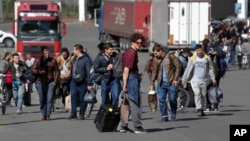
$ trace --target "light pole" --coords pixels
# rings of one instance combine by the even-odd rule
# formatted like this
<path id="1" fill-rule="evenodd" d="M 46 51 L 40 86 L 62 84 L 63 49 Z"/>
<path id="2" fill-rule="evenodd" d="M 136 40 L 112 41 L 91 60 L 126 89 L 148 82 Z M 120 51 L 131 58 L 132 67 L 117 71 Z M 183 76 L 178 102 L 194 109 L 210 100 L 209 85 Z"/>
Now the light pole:
<path id="1" fill-rule="evenodd" d="M 81 22 L 86 20 L 85 17 L 86 17 L 85 14 L 86 13 L 85 10 L 85 0 L 80 0 L 78 1 L 79 5 L 79 21 Z"/>
<path id="2" fill-rule="evenodd" d="M 2 0 L 0 0 L 0 22 L 3 22 L 3 4 Z"/>

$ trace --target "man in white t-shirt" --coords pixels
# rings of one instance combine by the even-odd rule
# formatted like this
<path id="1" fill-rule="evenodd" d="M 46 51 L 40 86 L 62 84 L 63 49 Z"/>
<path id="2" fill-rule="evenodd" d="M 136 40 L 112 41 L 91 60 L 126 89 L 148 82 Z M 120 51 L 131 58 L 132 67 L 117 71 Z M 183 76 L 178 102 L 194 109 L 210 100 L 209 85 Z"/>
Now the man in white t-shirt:
<path id="1" fill-rule="evenodd" d="M 199 45 L 196 45 L 195 50 L 196 54 L 195 54 L 189 59 L 187 67 L 183 75 L 182 82 L 184 88 L 188 87 L 187 86 L 187 83 L 190 79 L 191 81 L 191 85 L 194 92 L 195 98 L 195 103 L 197 112 L 199 117 L 205 116 L 205 115 L 203 111 L 205 105 L 206 99 L 207 88 L 207 84 L 209 81 L 210 78 L 215 86 L 216 83 L 214 71 L 213 64 L 210 57 L 204 53 L 204 50 L 202 46 L 202 45 L 197 44 Z"/>

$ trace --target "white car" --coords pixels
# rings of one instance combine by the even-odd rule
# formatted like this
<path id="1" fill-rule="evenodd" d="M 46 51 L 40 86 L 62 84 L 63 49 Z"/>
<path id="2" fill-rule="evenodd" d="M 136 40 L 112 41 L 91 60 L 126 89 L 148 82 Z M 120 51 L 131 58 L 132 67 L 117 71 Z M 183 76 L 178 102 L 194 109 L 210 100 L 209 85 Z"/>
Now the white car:
<path id="1" fill-rule="evenodd" d="M 17 40 L 15 36 L 11 33 L 9 32 L 5 32 L 1 30 L 0 31 L 0 44 L 4 44 L 4 47 L 14 47 L 16 43 L 16 39 Z"/>

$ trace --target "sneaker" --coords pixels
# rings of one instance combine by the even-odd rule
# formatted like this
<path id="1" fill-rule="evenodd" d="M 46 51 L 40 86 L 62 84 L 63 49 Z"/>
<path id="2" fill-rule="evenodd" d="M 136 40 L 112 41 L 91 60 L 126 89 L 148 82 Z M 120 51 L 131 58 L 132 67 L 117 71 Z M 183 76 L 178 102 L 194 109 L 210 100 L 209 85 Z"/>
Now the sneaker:
<path id="1" fill-rule="evenodd" d="M 120 133 L 124 133 L 128 132 L 133 133 L 133 130 L 132 130 L 126 126 L 121 126 L 121 129 L 119 131 Z"/>
<path id="2" fill-rule="evenodd" d="M 176 114 L 171 114 L 170 120 L 173 121 L 177 120 L 176 119 Z"/>
<path id="3" fill-rule="evenodd" d="M 142 128 L 144 127 L 138 126 L 140 127 L 136 127 L 134 131 L 135 134 L 144 134 L 148 132 Z"/>
<path id="4" fill-rule="evenodd" d="M 50 121 L 51 119 L 49 115 L 48 117 L 47 115 L 46 120 Z"/>
<path id="5" fill-rule="evenodd" d="M 159 122 L 167 122 L 168 121 L 168 117 L 162 117 L 161 121 Z"/>
<path id="6" fill-rule="evenodd" d="M 206 108 L 202 111 L 207 113 L 210 112 L 210 108 Z"/>
<path id="7" fill-rule="evenodd" d="M 79 118 L 79 120 L 84 120 L 85 118 L 85 117 L 81 115 Z"/>
<path id="8" fill-rule="evenodd" d="M 19 109 L 17 110 L 17 114 L 21 114 L 22 111 Z"/>
<path id="9" fill-rule="evenodd" d="M 16 105 L 13 101 L 10 105 L 13 107 L 16 107 Z"/>
<path id="10" fill-rule="evenodd" d="M 40 119 L 44 121 L 47 120 L 47 116 L 44 116 Z"/>
<path id="11" fill-rule="evenodd" d="M 23 104 L 22 106 L 23 108 L 27 106 Z"/>
<path id="12" fill-rule="evenodd" d="M 68 120 L 77 119 L 77 116 L 75 115 L 71 115 L 67 118 Z"/>
<path id="13" fill-rule="evenodd" d="M 205 116 L 205 114 L 202 109 L 197 110 L 198 112 L 197 116 L 201 117 Z"/>
<path id="14" fill-rule="evenodd" d="M 218 108 L 213 108 L 212 107 L 211 112 L 219 112 Z"/>

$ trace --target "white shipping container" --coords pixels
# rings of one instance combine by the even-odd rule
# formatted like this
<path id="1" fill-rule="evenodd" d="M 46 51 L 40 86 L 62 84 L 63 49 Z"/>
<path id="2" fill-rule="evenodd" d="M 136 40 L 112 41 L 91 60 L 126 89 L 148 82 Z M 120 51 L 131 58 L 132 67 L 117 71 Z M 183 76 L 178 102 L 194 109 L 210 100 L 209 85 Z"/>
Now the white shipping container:
<path id="1" fill-rule="evenodd" d="M 209 34 L 209 28 L 210 12 L 209 7 L 210 9 L 210 4 L 207 2 L 170 2 L 169 7 L 169 45 L 174 46 L 188 46 L 198 44 L 196 43 L 201 43 L 204 38 L 208 38 Z"/>

